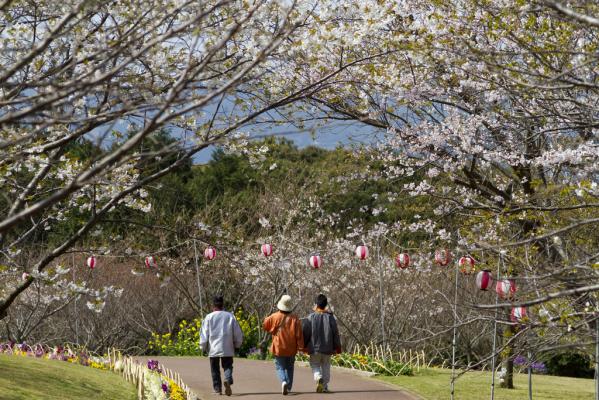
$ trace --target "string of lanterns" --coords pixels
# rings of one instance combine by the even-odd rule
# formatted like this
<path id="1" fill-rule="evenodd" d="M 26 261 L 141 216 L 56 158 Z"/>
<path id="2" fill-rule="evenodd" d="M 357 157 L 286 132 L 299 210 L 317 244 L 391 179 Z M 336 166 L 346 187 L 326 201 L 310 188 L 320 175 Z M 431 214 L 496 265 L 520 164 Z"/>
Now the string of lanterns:
<path id="1" fill-rule="evenodd" d="M 501 279 L 497 278 L 495 286 L 495 291 L 500 298 L 509 300 L 513 299 L 517 290 L 515 280 L 507 278 Z M 475 282 L 478 289 L 485 291 L 489 290 L 494 279 L 490 270 L 480 270 L 476 275 Z M 476 261 L 471 255 L 465 255 L 458 259 L 458 267 L 461 273 L 465 275 L 469 275 L 475 272 Z M 434 262 L 440 266 L 448 266 L 451 262 L 453 257 L 450 250 L 443 248 L 435 251 L 434 256 Z M 410 258 L 409 254 L 402 252 L 395 257 L 395 263 L 398 268 L 402 269 L 407 269 L 410 265 Z M 511 320 L 516 322 L 526 318 L 527 314 L 525 307 L 513 307 L 511 314 Z M 356 246 L 354 253 L 356 257 L 361 261 L 366 260 L 369 256 L 369 250 L 366 245 L 363 244 Z M 313 254 L 308 257 L 307 264 L 313 269 L 320 269 L 323 264 L 322 257 L 318 254 Z M 217 255 L 216 249 L 212 246 L 207 246 L 204 251 L 204 259 L 208 261 L 214 260 Z M 265 243 L 260 246 L 261 254 L 265 257 L 270 257 L 273 253 L 273 246 L 269 243 Z M 147 269 L 157 268 L 158 265 L 155 256 L 149 256 L 145 257 L 144 263 Z M 97 267 L 98 263 L 96 256 L 92 255 L 86 259 L 86 265 L 92 270 Z M 28 274 L 24 273 L 22 278 L 27 280 Z"/>

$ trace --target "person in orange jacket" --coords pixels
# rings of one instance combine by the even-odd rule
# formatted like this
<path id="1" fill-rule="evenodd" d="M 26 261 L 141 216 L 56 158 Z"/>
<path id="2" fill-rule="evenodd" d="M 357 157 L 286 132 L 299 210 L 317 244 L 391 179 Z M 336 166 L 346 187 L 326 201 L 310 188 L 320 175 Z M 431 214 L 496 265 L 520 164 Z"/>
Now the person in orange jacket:
<path id="1" fill-rule="evenodd" d="M 304 341 L 301 322 L 295 314 L 292 314 L 292 298 L 288 295 L 283 295 L 277 305 L 278 311 L 272 314 L 265 319 L 263 323 L 264 330 L 272 334 L 272 340 L 271 351 L 275 359 L 275 367 L 277 375 L 281 383 L 281 390 L 283 395 L 287 395 L 291 391 L 293 383 L 294 367 L 295 357 L 298 351 L 303 351 Z"/>

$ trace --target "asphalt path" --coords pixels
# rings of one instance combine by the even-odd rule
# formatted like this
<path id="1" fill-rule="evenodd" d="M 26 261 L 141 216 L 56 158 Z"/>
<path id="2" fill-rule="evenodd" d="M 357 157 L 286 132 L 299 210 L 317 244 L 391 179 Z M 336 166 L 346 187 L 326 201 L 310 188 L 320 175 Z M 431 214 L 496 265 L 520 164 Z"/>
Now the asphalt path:
<path id="1" fill-rule="evenodd" d="M 334 400 L 419 400 L 417 397 L 401 389 L 351 371 L 336 368 L 332 368 L 331 379 L 328 387 L 333 393 L 321 394 L 315 392 L 316 386 L 309 368 L 296 362 L 294 378 L 293 390 L 287 397 L 298 400 L 303 399 L 317 399 L 324 398 Z M 245 400 L 264 399 L 282 399 L 281 386 L 276 376 L 273 361 L 260 361 L 235 358 L 233 370 L 234 385 L 232 387 L 233 393 L 231 397 L 239 397 Z M 161 364 L 179 374 L 184 382 L 203 400 L 218 398 L 222 400 L 227 397 L 212 394 L 212 387 L 209 362 L 207 358 L 195 357 L 137 357 L 139 362 L 145 363 L 149 358 L 158 360 Z"/>

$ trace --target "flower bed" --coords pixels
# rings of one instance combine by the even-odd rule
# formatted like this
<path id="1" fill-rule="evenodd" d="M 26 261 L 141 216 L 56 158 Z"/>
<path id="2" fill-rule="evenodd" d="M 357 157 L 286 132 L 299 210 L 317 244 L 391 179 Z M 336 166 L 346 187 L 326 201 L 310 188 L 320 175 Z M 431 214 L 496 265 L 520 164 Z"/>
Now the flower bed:
<path id="1" fill-rule="evenodd" d="M 385 360 L 376 359 L 370 356 L 357 353 L 342 353 L 331 356 L 331 365 L 336 366 L 363 371 L 370 372 L 381 375 L 390 376 L 409 375 L 413 375 L 413 368 L 409 364 L 403 363 L 389 359 Z M 298 354 L 297 359 L 299 361 L 309 361 L 309 356 L 305 354 Z"/>
<path id="2" fill-rule="evenodd" d="M 63 361 L 90 367 L 102 370 L 110 370 L 111 367 L 107 359 L 104 357 L 91 354 L 83 348 L 79 348 L 72 346 L 57 346 L 51 347 L 39 344 L 33 345 L 29 345 L 25 343 L 18 344 L 13 342 L 0 343 L 0 354 L 31 357 Z"/>
<path id="3" fill-rule="evenodd" d="M 138 399 L 143 400 L 194 400 L 198 397 L 188 388 L 184 384 L 177 375 L 159 365 L 157 360 L 148 360 L 147 366 L 142 366 L 131 359 L 114 350 L 102 356 L 90 354 L 86 349 L 73 346 L 58 346 L 52 347 L 41 345 L 29 345 L 25 343 L 18 344 L 13 342 L 0 343 L 0 354 L 57 360 L 108 371 L 112 371 L 121 375 L 128 381 L 133 383 L 138 389 Z"/>

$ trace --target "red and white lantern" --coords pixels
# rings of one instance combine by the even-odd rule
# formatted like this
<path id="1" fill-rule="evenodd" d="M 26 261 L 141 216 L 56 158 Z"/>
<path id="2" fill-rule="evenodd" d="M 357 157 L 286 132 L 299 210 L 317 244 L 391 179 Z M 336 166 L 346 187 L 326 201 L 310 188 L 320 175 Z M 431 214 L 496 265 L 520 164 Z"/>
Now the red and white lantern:
<path id="1" fill-rule="evenodd" d="M 272 255 L 273 251 L 272 245 L 270 244 L 262 244 L 261 249 L 262 254 L 266 257 L 268 257 Z"/>
<path id="2" fill-rule="evenodd" d="M 516 285 L 514 280 L 510 279 L 503 279 L 498 281 L 497 280 L 496 288 L 496 292 L 500 298 L 505 299 L 513 297 L 516 292 Z"/>
<path id="3" fill-rule="evenodd" d="M 145 259 L 145 266 L 148 268 L 153 268 L 157 267 L 157 263 L 155 257 L 153 256 L 147 256 Z"/>
<path id="4" fill-rule="evenodd" d="M 97 261 L 95 256 L 91 256 L 87 258 L 86 263 L 89 268 L 93 270 L 96 266 L 97 265 Z"/>
<path id="5" fill-rule="evenodd" d="M 511 313 L 511 320 L 514 322 L 519 322 L 526 318 L 527 314 L 526 307 L 518 306 L 520 307 L 513 307 Z"/>
<path id="6" fill-rule="evenodd" d="M 204 250 L 204 258 L 209 261 L 214 259 L 216 256 L 216 249 L 212 247 L 209 247 Z"/>
<path id="7" fill-rule="evenodd" d="M 451 262 L 452 258 L 451 252 L 447 249 L 439 249 L 435 251 L 435 263 L 441 266 L 446 266 Z"/>
<path id="8" fill-rule="evenodd" d="M 360 245 L 356 247 L 355 251 L 355 255 L 361 260 L 365 260 L 368 256 L 368 250 L 367 246 L 363 245 Z"/>
<path id="9" fill-rule="evenodd" d="M 488 270 L 483 270 L 479 272 L 478 272 L 476 276 L 476 286 L 481 290 L 486 290 L 491 286 L 492 276 L 490 271 Z"/>
<path id="10" fill-rule="evenodd" d="M 475 260 L 469 255 L 467 255 L 462 257 L 458 260 L 459 268 L 460 266 L 460 271 L 464 274 L 470 274 L 474 272 L 475 268 Z"/>
<path id="11" fill-rule="evenodd" d="M 313 255 L 309 257 L 309 265 L 314 269 L 319 269 L 322 265 L 322 260 L 320 256 L 321 255 Z"/>
<path id="12" fill-rule="evenodd" d="M 396 256 L 395 262 L 398 268 L 404 269 L 407 268 L 410 264 L 410 258 L 408 254 L 406 253 L 401 253 Z"/>

